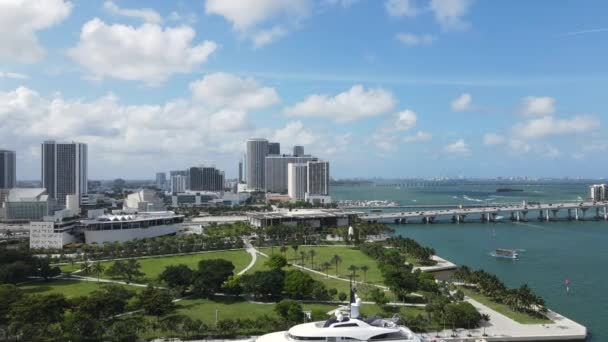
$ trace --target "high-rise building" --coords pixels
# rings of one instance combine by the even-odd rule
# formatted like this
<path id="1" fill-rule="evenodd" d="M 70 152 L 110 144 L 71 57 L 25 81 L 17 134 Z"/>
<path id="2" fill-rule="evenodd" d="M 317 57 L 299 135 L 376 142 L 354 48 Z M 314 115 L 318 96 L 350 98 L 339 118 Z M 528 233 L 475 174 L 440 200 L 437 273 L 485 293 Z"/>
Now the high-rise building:
<path id="1" fill-rule="evenodd" d="M 261 190 L 265 189 L 265 159 L 269 151 L 268 140 L 264 139 L 252 138 L 247 141 L 247 188 L 253 190 Z"/>
<path id="2" fill-rule="evenodd" d="M 190 185 L 189 169 L 187 170 L 178 170 L 170 171 L 169 176 L 170 174 L 170 179 L 174 176 L 178 175 L 180 176 L 184 176 L 185 178 L 185 189 L 189 189 Z"/>
<path id="3" fill-rule="evenodd" d="M 290 198 L 294 199 L 301 200 L 305 199 L 305 195 L 307 190 L 307 164 L 303 163 L 288 163 L 288 194 Z"/>
<path id="4" fill-rule="evenodd" d="M 300 156 L 304 155 L 304 147 L 299 145 L 297 145 L 293 147 L 293 155 L 296 156 Z"/>
<path id="5" fill-rule="evenodd" d="M 308 161 L 307 164 L 307 188 L 306 192 L 309 194 L 320 195 L 329 195 L 329 162 L 325 161 Z"/>
<path id="6" fill-rule="evenodd" d="M 166 189 L 166 183 L 167 181 L 165 172 L 157 172 L 156 175 L 156 186 L 157 188 L 162 190 Z"/>
<path id="7" fill-rule="evenodd" d="M 187 178 L 186 176 L 177 174 L 170 177 L 170 191 L 173 193 L 180 193 L 185 192 L 187 188 L 186 185 L 187 181 L 186 183 Z"/>
<path id="8" fill-rule="evenodd" d="M 10 189 L 16 187 L 16 156 L 14 151 L 6 150 L 0 150 L 0 189 Z"/>
<path id="9" fill-rule="evenodd" d="M 270 155 L 265 158 L 265 189 L 267 192 L 284 193 L 288 193 L 288 163 L 305 163 L 312 160 L 316 160 L 313 156 L 308 156 L 274 155 Z"/>
<path id="10" fill-rule="evenodd" d="M 589 196 L 591 200 L 596 201 L 604 201 L 608 200 L 608 184 L 595 184 L 589 186 L 590 196 Z"/>
<path id="11" fill-rule="evenodd" d="M 280 149 L 280 143 L 276 142 L 269 142 L 268 147 L 269 145 L 269 155 L 279 155 L 281 154 Z"/>
<path id="12" fill-rule="evenodd" d="M 195 191 L 223 191 L 224 187 L 224 173 L 214 167 L 192 167 L 189 171 L 190 185 L 188 189 Z"/>
<path id="13" fill-rule="evenodd" d="M 243 161 L 239 161 L 238 168 L 238 183 L 242 183 L 244 182 L 243 177 Z"/>
<path id="14" fill-rule="evenodd" d="M 88 161 L 87 144 L 74 142 L 68 143 L 60 143 L 53 141 L 45 141 L 42 145 L 41 163 L 42 185 L 47 191 L 49 196 L 57 201 L 58 204 L 65 205 L 67 194 L 86 195 L 88 190 Z"/>

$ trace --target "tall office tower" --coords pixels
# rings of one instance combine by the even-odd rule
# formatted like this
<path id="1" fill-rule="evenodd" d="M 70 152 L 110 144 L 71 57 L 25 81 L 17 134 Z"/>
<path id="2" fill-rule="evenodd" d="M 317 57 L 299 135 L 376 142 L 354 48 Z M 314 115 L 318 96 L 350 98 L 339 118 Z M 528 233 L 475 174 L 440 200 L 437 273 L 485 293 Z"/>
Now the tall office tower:
<path id="1" fill-rule="evenodd" d="M 276 142 L 269 142 L 268 147 L 269 145 L 269 155 L 280 155 L 280 143 Z"/>
<path id="2" fill-rule="evenodd" d="M 297 145 L 293 147 L 293 155 L 296 156 L 300 156 L 304 155 L 304 147 L 299 145 Z"/>
<path id="3" fill-rule="evenodd" d="M 242 182 L 245 183 L 247 182 L 247 155 L 245 152 L 242 156 L 241 163 L 242 161 L 242 171 L 243 169 L 242 178 Z"/>
<path id="4" fill-rule="evenodd" d="M 239 178 L 238 180 L 241 185 L 243 182 L 243 161 L 241 161 L 243 160 L 239 161 Z"/>
<path id="5" fill-rule="evenodd" d="M 290 198 L 300 200 L 304 200 L 307 188 L 307 164 L 303 163 L 288 163 L 288 194 Z"/>
<path id="6" fill-rule="evenodd" d="M 192 167 L 189 171 L 190 186 L 188 190 L 199 191 L 223 191 L 224 187 L 224 173 L 214 167 Z"/>
<path id="7" fill-rule="evenodd" d="M 181 193 L 185 192 L 186 188 L 186 181 L 187 177 L 183 175 L 176 174 L 176 175 L 171 176 L 170 181 L 170 191 L 173 193 Z"/>
<path id="8" fill-rule="evenodd" d="M 79 195 L 81 199 L 88 191 L 88 161 L 87 144 L 74 142 L 68 143 L 58 143 L 54 141 L 45 141 L 42 145 L 42 169 L 42 187 L 47 189 L 48 195 L 56 200 L 59 205 L 66 205 L 66 196 L 69 194 Z"/>
<path id="9" fill-rule="evenodd" d="M 247 188 L 253 190 L 265 190 L 265 159 L 268 154 L 268 140 L 253 138 L 247 141 Z"/>
<path id="10" fill-rule="evenodd" d="M 0 150 L 0 189 L 10 189 L 16 187 L 16 155 L 14 151 L 6 150 Z"/>
<path id="11" fill-rule="evenodd" d="M 329 192 L 329 162 L 325 161 L 308 161 L 307 164 L 307 194 L 322 195 L 328 196 Z"/>
<path id="12" fill-rule="evenodd" d="M 287 172 L 287 167 L 289 163 L 305 163 L 312 160 L 316 160 L 316 158 L 309 156 L 272 155 L 266 156 L 265 165 L 265 189 L 267 192 L 284 193 L 288 193 Z"/>
<path id="13" fill-rule="evenodd" d="M 156 185 L 158 189 L 164 190 L 166 187 L 166 183 L 167 181 L 165 172 L 157 172 L 156 175 Z"/>

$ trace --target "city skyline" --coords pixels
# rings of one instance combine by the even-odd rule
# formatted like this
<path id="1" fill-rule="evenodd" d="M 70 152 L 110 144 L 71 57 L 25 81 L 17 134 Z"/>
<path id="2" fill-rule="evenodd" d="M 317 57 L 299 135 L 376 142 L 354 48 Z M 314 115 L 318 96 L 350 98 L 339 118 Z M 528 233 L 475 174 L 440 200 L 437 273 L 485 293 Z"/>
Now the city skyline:
<path id="1" fill-rule="evenodd" d="M 599 0 L 582 7 L 572 3 L 554 6 L 549 1 L 496 3 L 466 0 L 372 1 L 301 0 L 264 2 L 265 6 L 231 8 L 221 1 L 209 0 L 175 4 L 158 1 L 146 2 L 146 8 L 138 1 L 80 1 L 48 0 L 38 8 L 20 8 L 20 2 L 7 1 L 0 4 L 0 13 L 19 13 L 0 22 L 0 61 L 0 149 L 16 151 L 17 180 L 39 180 L 40 143 L 45 140 L 80 141 L 89 145 L 89 179 L 153 179 L 155 171 L 177 169 L 201 164 L 214 165 L 226 172 L 226 178 L 237 178 L 238 164 L 248 138 L 262 136 L 281 145 L 284 153 L 301 144 L 322 160 L 332 160 L 332 178 L 494 177 L 505 176 L 602 178 L 608 162 L 599 157 L 607 151 L 603 94 L 608 78 L 602 71 L 607 47 L 600 43 L 607 35 L 602 18 L 608 6 Z M 141 43 L 129 46 L 127 39 Z"/>

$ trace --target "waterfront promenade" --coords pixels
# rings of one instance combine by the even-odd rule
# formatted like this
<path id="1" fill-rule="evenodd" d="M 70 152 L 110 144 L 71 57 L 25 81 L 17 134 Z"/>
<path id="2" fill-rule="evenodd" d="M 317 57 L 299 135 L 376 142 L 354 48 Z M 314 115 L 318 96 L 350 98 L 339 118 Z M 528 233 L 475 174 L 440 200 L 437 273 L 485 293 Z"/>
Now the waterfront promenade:
<path id="1" fill-rule="evenodd" d="M 561 218 L 572 220 L 599 219 L 608 220 L 608 201 L 598 202 L 571 202 L 540 204 L 511 204 L 501 205 L 495 204 L 488 206 L 459 207 L 448 209 L 437 209 L 417 211 L 388 212 L 384 213 L 359 213 L 359 218 L 364 221 L 373 222 L 387 222 L 399 224 L 414 223 L 432 223 L 441 218 L 447 219 L 455 223 L 463 223 L 469 220 L 480 220 L 484 222 L 493 222 L 505 218 L 515 221 L 525 221 L 536 219 L 543 221 L 555 221 Z"/>

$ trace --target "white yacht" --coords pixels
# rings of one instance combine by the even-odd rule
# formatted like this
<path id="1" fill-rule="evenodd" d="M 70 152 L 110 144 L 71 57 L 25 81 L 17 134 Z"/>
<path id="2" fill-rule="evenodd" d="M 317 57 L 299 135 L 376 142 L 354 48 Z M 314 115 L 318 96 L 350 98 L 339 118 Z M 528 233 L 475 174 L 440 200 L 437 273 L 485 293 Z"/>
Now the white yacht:
<path id="1" fill-rule="evenodd" d="M 303 342 L 316 341 L 335 342 L 346 341 L 350 342 L 363 341 L 368 341 L 379 342 L 383 341 L 400 342 L 421 342 L 420 338 L 406 327 L 397 325 L 395 321 L 373 317 L 367 320 L 360 319 L 359 310 L 362 301 L 355 295 L 355 302 L 351 304 L 350 310 L 342 308 L 335 311 L 335 315 L 326 321 L 306 323 L 294 326 L 287 331 L 276 332 L 264 335 L 256 339 L 256 342 Z"/>

